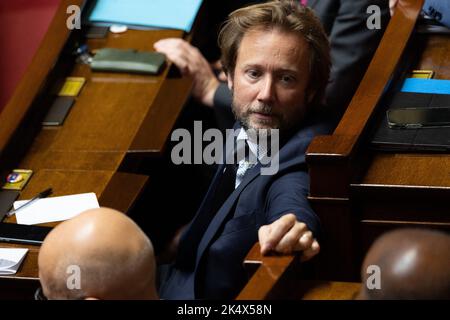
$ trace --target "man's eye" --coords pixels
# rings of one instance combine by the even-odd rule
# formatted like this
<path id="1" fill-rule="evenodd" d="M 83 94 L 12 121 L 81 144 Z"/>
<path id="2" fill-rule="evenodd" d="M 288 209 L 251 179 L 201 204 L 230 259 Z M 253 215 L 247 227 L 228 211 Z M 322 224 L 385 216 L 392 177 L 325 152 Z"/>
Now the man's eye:
<path id="1" fill-rule="evenodd" d="M 256 70 L 249 70 L 247 71 L 246 72 L 246 73 L 250 78 L 255 79 L 259 77 L 260 76 L 260 72 Z"/>
<path id="2" fill-rule="evenodd" d="M 294 82 L 295 82 L 295 78 L 293 76 L 287 75 L 284 75 L 280 76 L 280 81 L 286 84 L 290 84 Z"/>

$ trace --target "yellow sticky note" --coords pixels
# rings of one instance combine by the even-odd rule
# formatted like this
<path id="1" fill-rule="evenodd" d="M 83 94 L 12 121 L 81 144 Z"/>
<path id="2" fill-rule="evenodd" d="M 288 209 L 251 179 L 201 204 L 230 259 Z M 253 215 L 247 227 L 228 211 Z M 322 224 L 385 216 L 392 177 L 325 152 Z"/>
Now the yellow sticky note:
<path id="1" fill-rule="evenodd" d="M 2 186 L 2 189 L 11 190 L 22 190 L 30 179 L 34 171 L 30 170 L 20 169 L 15 169 L 10 173 L 12 174 L 8 175 L 6 183 Z"/>
<path id="2" fill-rule="evenodd" d="M 61 96 L 72 96 L 70 97 L 78 96 L 85 82 L 85 78 L 81 77 L 67 77 L 62 88 L 61 89 L 58 95 Z"/>
<path id="3" fill-rule="evenodd" d="M 429 79 L 433 78 L 434 72 L 435 71 L 429 70 L 413 70 L 411 74 L 411 78 Z"/>

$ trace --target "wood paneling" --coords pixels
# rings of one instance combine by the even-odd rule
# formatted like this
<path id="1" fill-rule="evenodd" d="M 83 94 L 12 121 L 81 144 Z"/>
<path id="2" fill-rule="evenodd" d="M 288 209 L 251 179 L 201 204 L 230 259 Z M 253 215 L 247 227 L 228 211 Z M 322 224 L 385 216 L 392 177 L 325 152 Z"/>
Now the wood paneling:
<path id="1" fill-rule="evenodd" d="M 360 271 L 362 260 L 373 241 L 384 232 L 397 228 L 408 227 L 423 227 L 450 231 L 449 201 L 450 197 L 450 155 L 441 153 L 396 153 L 371 150 L 368 145 L 372 117 L 376 112 L 382 97 L 399 85 L 392 80 L 415 69 L 433 69 L 438 79 L 450 79 L 450 65 L 448 59 L 450 40 L 447 35 L 417 34 L 413 32 L 423 1 L 403 0 L 399 4 L 363 80 L 338 126 L 332 135 L 316 137 L 309 146 L 306 157 L 310 172 L 310 202 L 322 221 L 321 253 L 311 261 L 316 279 L 322 280 L 309 283 L 299 278 L 301 271 L 292 272 L 296 259 L 274 257 L 275 273 L 263 264 L 257 264 L 258 269 L 239 297 L 252 298 L 262 298 L 273 297 L 273 291 L 296 298 L 331 299 L 349 299 L 354 297 L 358 289 L 358 283 L 343 283 L 338 281 L 360 281 Z M 307 288 L 294 290 L 298 295 L 293 294 L 292 282 Z M 411 61 L 406 67 L 404 61 Z M 282 262 L 289 265 L 277 265 Z M 285 290 L 280 291 L 280 284 Z"/>
<path id="2" fill-rule="evenodd" d="M 412 33 L 423 1 L 401 1 L 385 33 L 382 41 L 353 99 L 335 131 L 332 135 L 319 137 L 312 142 L 308 150 L 307 159 L 311 176 L 311 201 L 328 232 L 322 242 L 322 250 L 317 260 L 317 267 L 320 277 L 333 280 L 359 280 L 359 266 L 366 251 L 375 236 L 380 234 L 379 230 L 389 230 L 396 227 L 415 226 L 450 230 L 450 217 L 448 209 L 448 200 L 450 193 L 450 158 L 448 154 L 436 153 L 390 153 L 371 150 L 368 144 L 372 116 L 376 113 L 381 97 L 399 86 L 392 80 L 397 79 L 396 74 L 406 74 L 415 69 L 430 69 L 436 71 L 436 78 L 449 79 L 448 51 L 450 53 L 450 42 L 448 37 L 440 35 L 422 34 Z M 367 232 L 374 224 L 378 225 L 377 232 Z M 338 262 L 338 266 L 330 267 L 332 261 Z M 402 61 L 411 61 L 406 64 Z"/>
<path id="3" fill-rule="evenodd" d="M 190 92 L 192 80 L 168 75 L 172 64 L 167 64 L 159 75 L 150 75 L 101 72 L 92 72 L 88 65 L 77 63 L 71 53 L 77 45 L 86 41 L 90 50 L 94 52 L 100 48 L 118 48 L 154 51 L 153 44 L 160 39 L 170 37 L 180 38 L 185 36 L 182 30 L 129 30 L 122 34 L 108 34 L 106 38 L 85 40 L 83 36 L 85 28 L 70 33 L 66 26 L 68 3 L 81 5 L 83 1 L 62 1 L 38 52 L 11 100 L 0 116 L 0 179 L 13 168 L 31 169 L 35 173 L 21 193 L 20 199 L 29 199 L 48 187 L 53 187 L 53 196 L 92 192 L 98 197 L 100 205 L 110 207 L 128 213 L 150 179 L 148 175 L 139 174 L 137 165 L 139 161 L 136 156 L 160 155 Z M 87 81 L 61 127 L 41 127 L 41 121 L 64 80 L 68 76 L 84 77 Z M 20 271 L 8 280 L 37 279 L 37 261 L 38 247 L 32 247 Z M 5 219 L 11 223 L 16 223 L 15 216 Z M 45 225 L 54 226 L 58 223 L 49 223 Z"/>
<path id="4" fill-rule="evenodd" d="M 236 299 L 241 300 L 291 299 L 300 300 L 348 300 L 355 299 L 360 289 L 361 284 L 356 282 L 342 282 L 324 281 L 306 280 L 301 278 L 302 271 L 298 264 L 298 257 L 294 255 L 282 256 L 262 256 L 260 253 L 260 247 L 257 243 L 251 250 L 247 256 L 244 263 L 251 268 L 256 268 L 256 270 L 248 283 L 240 293 Z"/>
<path id="5" fill-rule="evenodd" d="M 31 63 L 10 100 L 4 109 L 0 114 L 0 151 L 3 150 L 22 120 L 26 114 L 33 100 L 38 93 L 48 74 L 54 65 L 70 33 L 66 26 L 66 18 L 67 20 L 66 8 L 72 4 L 80 6 L 86 1 L 83 0 L 62 0 L 43 40 Z"/>

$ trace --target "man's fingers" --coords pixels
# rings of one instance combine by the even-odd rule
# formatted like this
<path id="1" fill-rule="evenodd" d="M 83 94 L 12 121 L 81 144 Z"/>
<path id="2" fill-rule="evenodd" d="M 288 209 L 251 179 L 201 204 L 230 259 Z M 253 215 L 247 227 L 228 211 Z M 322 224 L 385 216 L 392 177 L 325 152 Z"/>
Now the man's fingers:
<path id="1" fill-rule="evenodd" d="M 266 239 L 268 239 L 270 234 L 271 229 L 271 225 L 265 225 L 261 227 L 260 227 L 258 231 L 258 236 L 261 248 L 261 252 L 263 255 L 267 253 L 270 249 L 266 244 L 265 238 Z"/>
<path id="2" fill-rule="evenodd" d="M 154 48 L 177 49 L 182 50 L 187 48 L 187 47 L 191 45 L 189 44 L 184 40 L 177 38 L 167 38 L 159 40 L 154 44 Z"/>
<path id="3" fill-rule="evenodd" d="M 185 40 L 173 38 L 163 39 L 158 41 L 154 44 L 154 48 L 159 51 L 168 53 L 174 55 L 182 55 L 186 57 L 192 57 L 189 59 L 193 62 L 203 57 L 201 53 L 198 49 L 187 42 Z"/>
<path id="4" fill-rule="evenodd" d="M 167 39 L 163 39 L 158 41 L 154 43 L 154 48 L 158 51 L 172 51 L 176 49 L 178 47 L 182 45 L 178 41 L 176 41 L 180 39 L 168 38 Z"/>
<path id="5" fill-rule="evenodd" d="M 269 232 L 263 233 L 263 237 L 258 237 L 261 245 L 261 249 L 262 255 L 266 253 L 270 250 L 274 249 L 286 233 L 295 225 L 296 219 L 295 215 L 291 214 L 288 214 L 273 222 L 270 226 Z M 266 226 L 260 227 L 262 228 Z"/>
<path id="6" fill-rule="evenodd" d="M 390 15 L 393 16 L 395 9 L 396 5 L 397 7 L 398 0 L 389 0 L 389 3 Z"/>
<path id="7" fill-rule="evenodd" d="M 303 223 L 296 222 L 292 228 L 285 234 L 279 242 L 274 249 L 278 252 L 286 253 L 290 253 L 294 251 L 303 250 L 303 248 L 300 248 L 300 244 L 299 242 L 303 235 L 307 229 L 306 225 Z"/>
<path id="8" fill-rule="evenodd" d="M 318 242 L 314 239 L 309 249 L 304 250 L 302 255 L 301 257 L 301 261 L 307 261 L 311 259 L 313 257 L 318 254 L 320 250 L 320 246 Z"/>
<path id="9" fill-rule="evenodd" d="M 298 251 L 303 251 L 308 249 L 311 247 L 314 240 L 313 235 L 311 231 L 307 231 L 301 236 L 297 244 L 297 247 L 294 249 Z"/>
<path id="10" fill-rule="evenodd" d="M 195 61 L 196 57 L 200 54 L 197 49 L 193 47 L 185 41 L 180 39 L 172 38 L 158 40 L 154 45 L 155 50 L 165 54 L 169 60 L 173 62 L 180 70 L 183 75 L 189 75 L 194 71 L 190 69 L 195 65 Z"/>
<path id="11" fill-rule="evenodd" d="M 294 251 L 302 251 L 301 261 L 306 261 L 310 259 L 314 256 L 319 253 L 320 249 L 319 243 L 314 238 L 312 233 L 308 228 L 305 223 L 297 221 L 295 215 L 291 214 L 287 214 L 269 225 L 262 226 L 258 231 L 258 235 L 261 248 L 261 252 L 263 255 L 272 250 L 283 253 L 290 253 Z"/>
<path id="12" fill-rule="evenodd" d="M 204 57 L 198 48 L 193 46 L 184 40 L 173 38 L 168 38 L 156 42 L 154 46 L 157 51 L 165 54 L 169 60 L 177 66 L 183 76 L 188 76 L 192 78 L 193 82 L 192 95 L 203 104 L 212 107 L 213 103 L 214 95 L 219 85 L 219 83 L 214 74 L 209 63 Z"/>

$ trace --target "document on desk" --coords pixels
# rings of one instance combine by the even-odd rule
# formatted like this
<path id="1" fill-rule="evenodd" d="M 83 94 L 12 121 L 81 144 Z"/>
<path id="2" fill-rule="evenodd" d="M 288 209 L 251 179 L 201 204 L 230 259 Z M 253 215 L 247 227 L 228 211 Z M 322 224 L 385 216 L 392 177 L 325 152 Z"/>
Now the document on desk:
<path id="1" fill-rule="evenodd" d="M 0 275 L 11 275 L 16 273 L 20 266 L 28 250 L 27 248 L 0 248 Z"/>
<path id="2" fill-rule="evenodd" d="M 406 78 L 401 89 L 401 92 L 426 93 L 424 94 L 450 94 L 450 80 L 436 79 L 426 79 L 410 78 Z"/>
<path id="3" fill-rule="evenodd" d="M 190 32 L 194 21 L 203 0 L 177 0 L 173 1 L 163 0 L 98 0 L 89 17 L 89 22 L 97 23 L 124 24 L 130 26 L 139 26 L 159 28 L 179 29 Z"/>
<path id="4" fill-rule="evenodd" d="M 83 194 L 79 194 L 64 196 L 39 199 L 32 204 L 20 210 L 16 214 L 16 219 L 18 224 L 23 224 L 28 225 L 44 223 L 67 220 L 77 215 L 83 211 L 100 207 L 95 193 L 85 193 Z M 13 203 L 15 209 L 21 206 L 21 205 L 27 201 L 17 201 Z"/>

